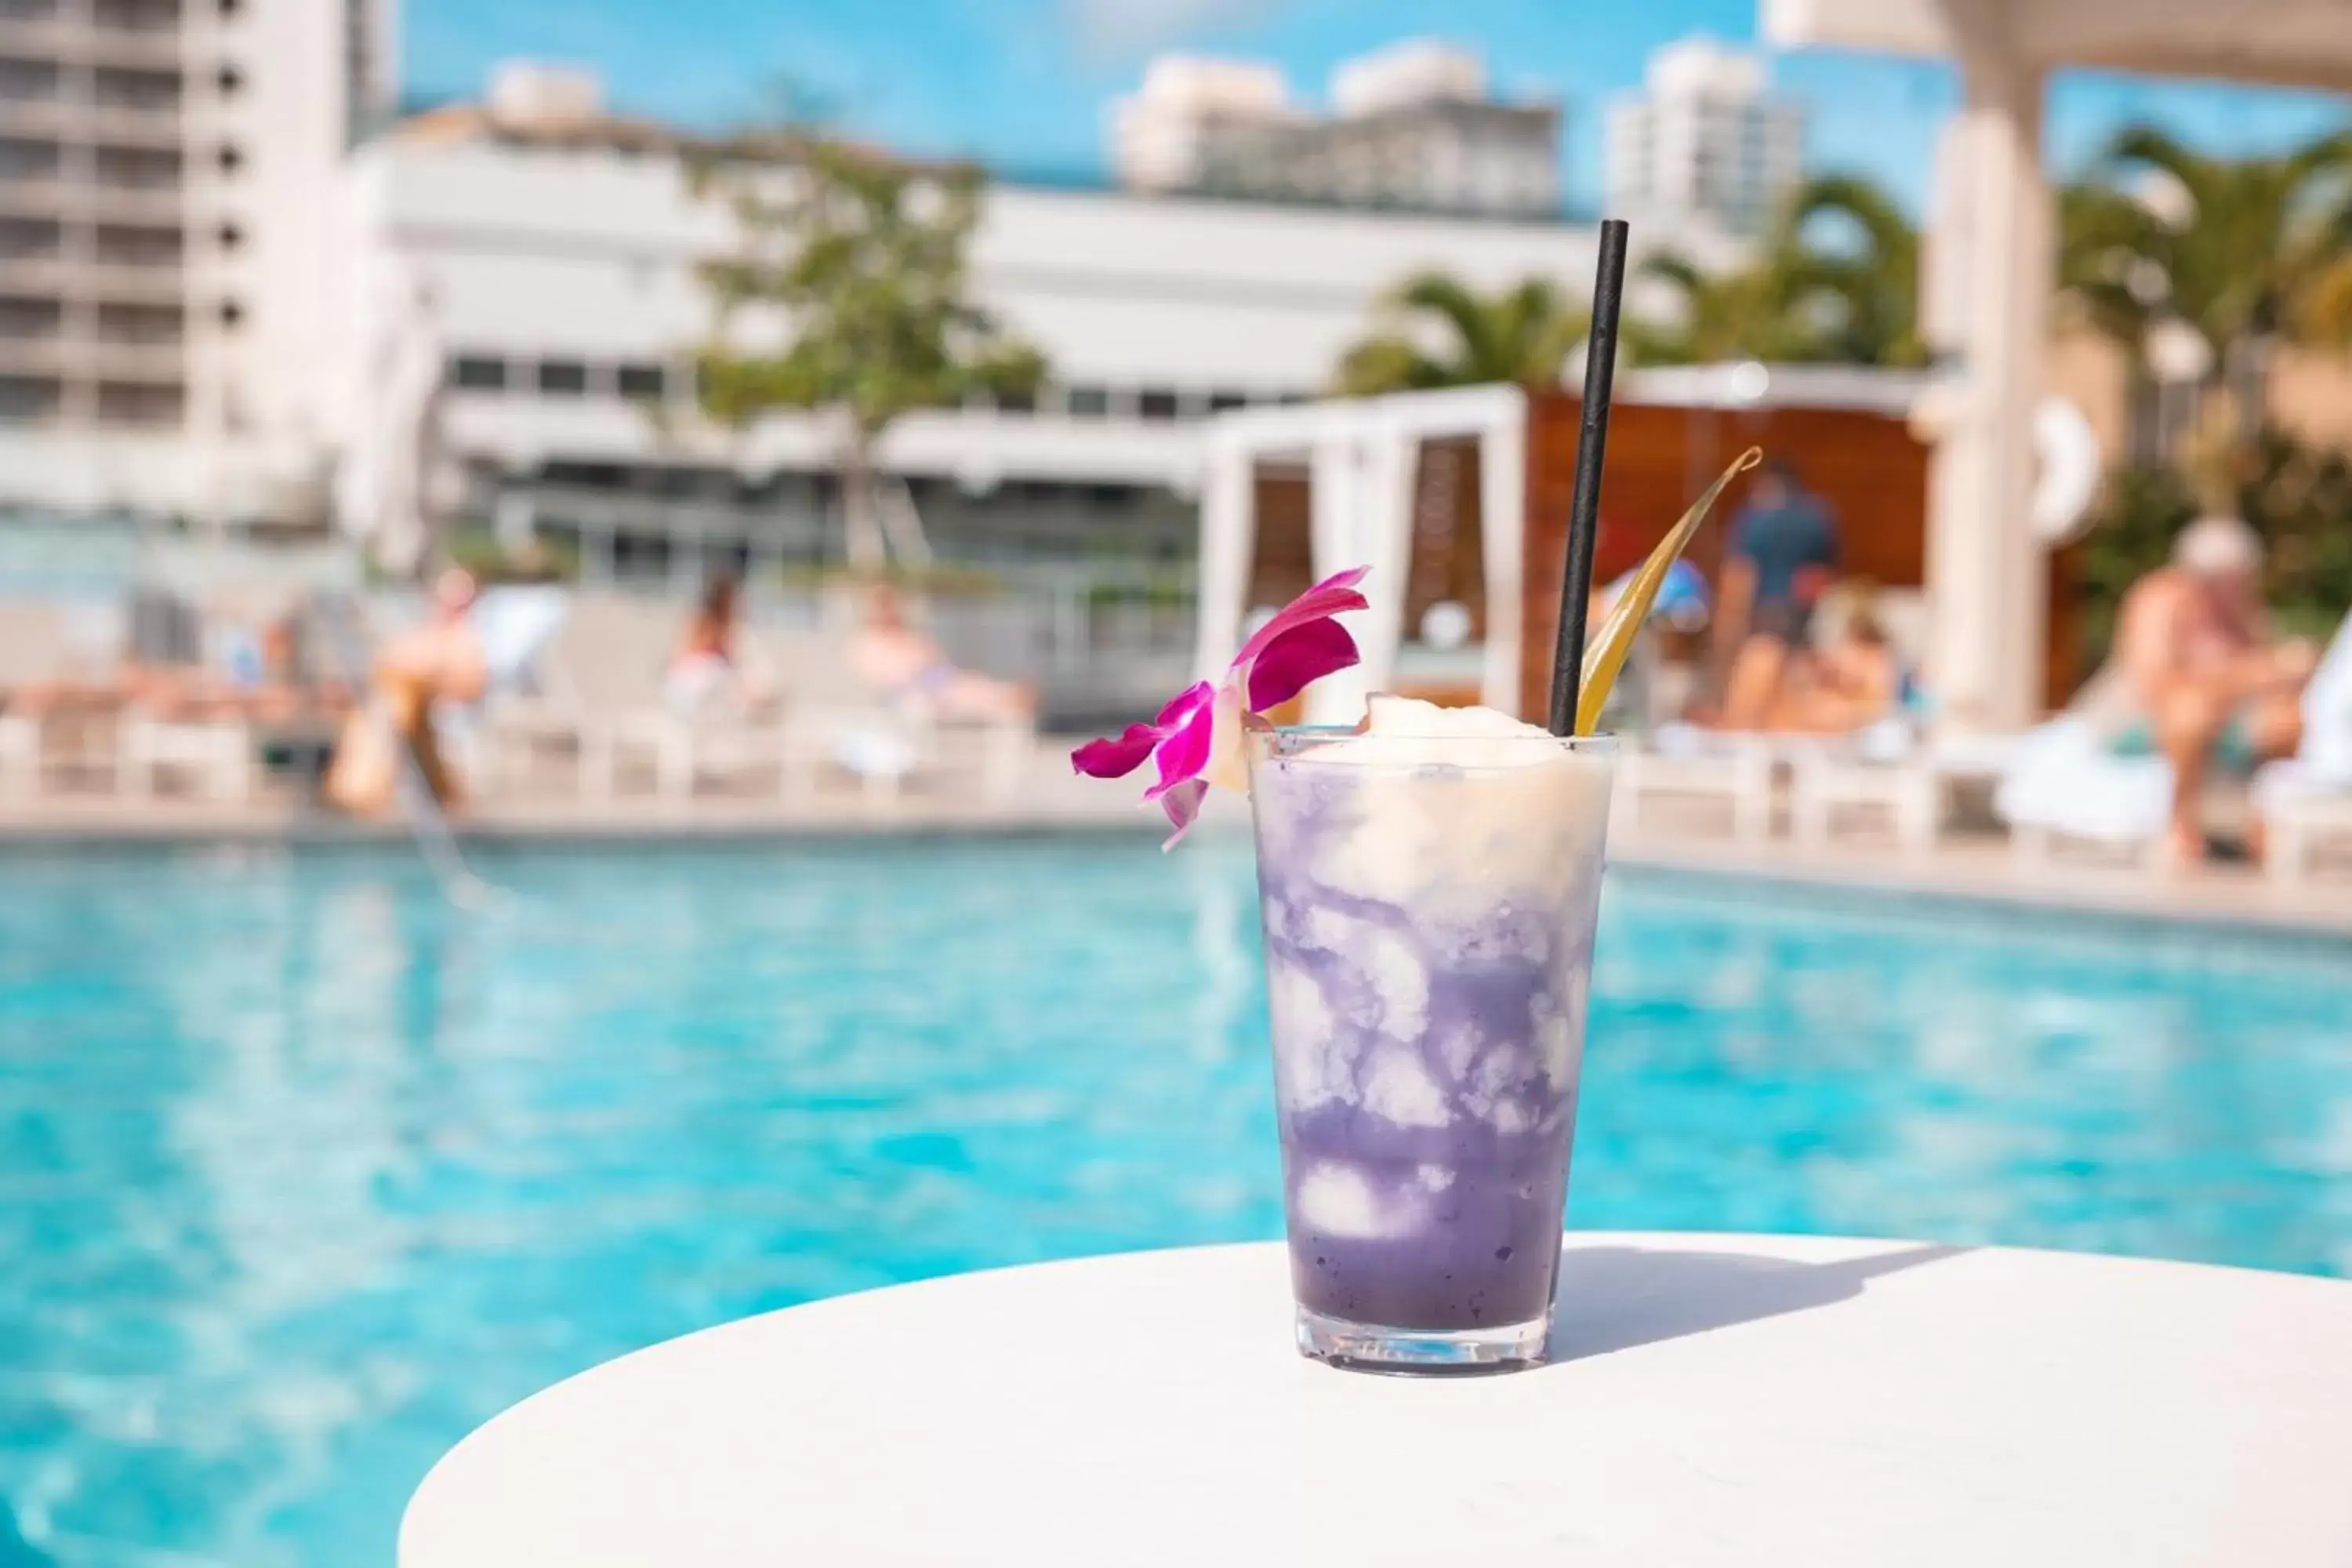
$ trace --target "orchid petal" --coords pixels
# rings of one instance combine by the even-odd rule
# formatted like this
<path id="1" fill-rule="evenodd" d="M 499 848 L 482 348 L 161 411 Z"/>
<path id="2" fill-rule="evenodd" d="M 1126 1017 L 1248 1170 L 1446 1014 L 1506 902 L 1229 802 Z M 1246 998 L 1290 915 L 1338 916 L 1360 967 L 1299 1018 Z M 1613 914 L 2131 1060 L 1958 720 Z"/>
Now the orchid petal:
<path id="1" fill-rule="evenodd" d="M 1300 626 L 1325 619 L 1340 613 L 1368 609 L 1369 601 L 1355 588 L 1369 573 L 1370 567 L 1355 567 L 1338 573 L 1315 584 L 1285 606 L 1247 639 L 1233 662 L 1233 669 L 1244 670 L 1255 662 L 1272 643 Z"/>
<path id="2" fill-rule="evenodd" d="M 1153 724 L 1131 724 L 1118 737 L 1095 740 L 1076 749 L 1071 755 L 1075 772 L 1099 778 L 1120 778 L 1139 767 L 1169 736 L 1172 730 L 1213 700 L 1214 689 L 1204 680 L 1179 693 L 1163 707 Z"/>
<path id="3" fill-rule="evenodd" d="M 1358 647 L 1347 628 L 1335 620 L 1321 619 L 1295 626 L 1263 647 L 1247 670 L 1247 709 L 1260 713 L 1290 700 L 1315 679 L 1360 662 Z"/>
<path id="4" fill-rule="evenodd" d="M 1146 760 L 1161 741 L 1163 731 L 1153 725 L 1137 724 L 1129 726 L 1118 737 L 1094 740 L 1075 749 L 1070 755 L 1075 773 L 1099 778 L 1118 778 L 1131 773 Z"/>
<path id="5" fill-rule="evenodd" d="M 1163 735 L 1188 721 L 1196 710 L 1213 700 L 1214 688 L 1210 681 L 1202 680 L 1180 692 L 1164 705 L 1155 720 L 1155 725 Z"/>
<path id="6" fill-rule="evenodd" d="M 1160 804 L 1175 829 L 1162 844 L 1163 852 L 1172 848 L 1184 837 L 1199 816 L 1202 801 L 1208 791 L 1207 783 L 1195 779 L 1179 784 L 1160 798 Z"/>
<path id="7" fill-rule="evenodd" d="M 1369 607 L 1358 587 L 1369 568 L 1354 568 L 1328 576 L 1285 606 L 1249 638 L 1220 682 L 1200 681 L 1167 702 L 1152 723 L 1130 725 L 1118 736 L 1089 742 L 1071 753 L 1075 770 L 1097 777 L 1123 777 L 1151 759 L 1156 764 L 1157 781 L 1145 794 L 1145 802 L 1158 804 L 1174 828 L 1162 847 L 1171 847 L 1184 837 L 1199 816 L 1211 784 L 1248 792 L 1244 735 L 1255 711 L 1286 701 L 1316 679 L 1360 661 L 1354 637 L 1332 617 Z"/>
<path id="8" fill-rule="evenodd" d="M 1156 752 L 1160 781 L 1144 795 L 1147 801 L 1157 800 L 1181 785 L 1196 779 L 1210 761 L 1214 735 L 1217 691 L 1204 681 L 1186 692 L 1163 713 L 1164 738 Z M 1166 715 L 1177 712 L 1181 704 L 1186 710 L 1171 721 Z"/>

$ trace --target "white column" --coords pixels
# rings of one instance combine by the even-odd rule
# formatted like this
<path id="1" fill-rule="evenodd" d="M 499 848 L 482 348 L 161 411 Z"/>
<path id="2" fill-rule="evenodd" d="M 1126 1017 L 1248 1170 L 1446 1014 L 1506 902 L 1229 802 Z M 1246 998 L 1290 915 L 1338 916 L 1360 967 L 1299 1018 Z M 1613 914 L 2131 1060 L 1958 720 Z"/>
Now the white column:
<path id="1" fill-rule="evenodd" d="M 2006 51 L 1995 27 L 1961 40 L 1964 104 L 1958 130 L 1966 168 L 1958 259 L 1965 268 L 1964 387 L 1951 430 L 1938 447 L 1931 477 L 1927 575 L 1932 617 L 1927 676 L 1949 726 L 1959 731 L 2019 728 L 2040 716 L 2044 655 L 2046 581 L 2044 553 L 2030 526 L 2032 413 L 2042 391 L 2042 362 L 2053 268 L 2047 194 L 2039 163 L 2043 73 Z"/>
<path id="2" fill-rule="evenodd" d="M 1200 506 L 1201 525 L 1195 668 L 1196 679 L 1216 679 L 1224 671 L 1241 643 L 1255 545 L 1255 450 L 1229 432 L 1218 432 L 1206 438 Z"/>
<path id="3" fill-rule="evenodd" d="M 1317 436 L 1310 459 L 1310 542 L 1313 574 L 1318 580 L 1362 562 L 1360 527 L 1361 465 L 1357 435 L 1344 420 Z M 1319 724 L 1350 724 L 1363 713 L 1368 688 L 1361 665 L 1325 677 L 1307 690 L 1306 721 Z M 1352 626 L 1361 641 L 1363 627 Z M 1346 618 L 1360 624 L 1360 615 Z"/>
<path id="4" fill-rule="evenodd" d="M 1479 500 L 1486 605 L 1486 638 L 1482 674 L 1482 704 L 1500 711 L 1517 714 L 1519 707 L 1523 631 L 1525 485 L 1525 406 L 1515 389 L 1507 415 L 1479 432 Z"/>
<path id="5" fill-rule="evenodd" d="M 1370 606 L 1354 618 L 1361 662 L 1356 673 L 1363 692 L 1390 689 L 1404 630 L 1403 620 L 1411 563 L 1415 470 L 1419 444 L 1415 432 L 1391 420 L 1367 430 L 1360 447 L 1355 523 L 1357 535 L 1351 557 L 1334 567 L 1318 566 L 1318 577 L 1359 563 L 1371 568 L 1362 586 Z"/>

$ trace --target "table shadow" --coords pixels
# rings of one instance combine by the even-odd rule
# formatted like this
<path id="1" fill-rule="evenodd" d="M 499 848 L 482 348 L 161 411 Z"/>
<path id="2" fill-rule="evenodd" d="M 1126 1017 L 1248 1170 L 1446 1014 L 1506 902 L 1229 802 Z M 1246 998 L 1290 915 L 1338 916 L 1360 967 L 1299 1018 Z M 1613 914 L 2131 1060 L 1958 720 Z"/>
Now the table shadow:
<path id="1" fill-rule="evenodd" d="M 1937 1262 L 1972 1249 L 1951 1245 L 1922 1245 L 1857 1258 L 1814 1262 L 1738 1253 L 1633 1247 L 1573 1247 L 1563 1253 L 1547 1352 L 1549 1364 L 1559 1364 L 1830 1304 L 1859 1295 L 1871 1279 Z"/>

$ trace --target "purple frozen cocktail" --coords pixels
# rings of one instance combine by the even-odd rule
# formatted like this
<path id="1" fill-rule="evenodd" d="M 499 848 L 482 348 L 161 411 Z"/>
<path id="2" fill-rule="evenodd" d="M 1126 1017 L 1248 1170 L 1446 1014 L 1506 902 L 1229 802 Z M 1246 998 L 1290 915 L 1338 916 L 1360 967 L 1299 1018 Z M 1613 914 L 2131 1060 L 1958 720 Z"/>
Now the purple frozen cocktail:
<path id="1" fill-rule="evenodd" d="M 1426 1371 L 1510 1366 L 1540 1361 L 1555 1289 L 1611 785 L 1608 742 L 1561 738 L 1487 710 L 1450 710 L 1375 697 L 1364 731 L 1257 730 L 1246 744 L 1257 846 L 1290 1249 L 1303 1352 L 1339 1363 Z"/>

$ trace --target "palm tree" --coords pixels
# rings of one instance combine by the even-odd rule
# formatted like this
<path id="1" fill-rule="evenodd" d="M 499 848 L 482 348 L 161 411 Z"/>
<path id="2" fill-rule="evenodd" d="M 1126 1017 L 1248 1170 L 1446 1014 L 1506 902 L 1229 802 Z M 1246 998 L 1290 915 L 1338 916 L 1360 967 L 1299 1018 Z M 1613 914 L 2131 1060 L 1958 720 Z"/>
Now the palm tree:
<path id="1" fill-rule="evenodd" d="M 2338 276 L 2352 245 L 2352 132 L 2334 132 L 2284 155 L 2231 160 L 2201 155 L 2154 127 L 2135 126 L 2119 132 L 2105 152 L 2103 182 L 2067 190 L 2061 203 L 2061 287 L 2085 318 L 2137 355 L 2158 321 L 2177 321 L 2198 335 L 2210 353 L 2204 388 L 2225 387 L 2236 404 L 2242 431 L 2259 426 L 2265 402 L 2269 350 L 2327 331 L 2352 290 Z"/>
<path id="2" fill-rule="evenodd" d="M 1676 253 L 1654 254 L 1641 266 L 1641 276 L 1675 290 L 1680 300 L 1671 322 L 1643 321 L 1629 327 L 1629 343 L 1637 360 L 1653 363 L 1706 363 L 1731 359 L 1908 365 L 1925 362 L 1916 318 L 1919 247 L 1916 233 L 1892 199 L 1865 179 L 1832 174 L 1808 180 L 1790 195 L 1750 262 L 1732 270 L 1709 273 Z"/>
<path id="3" fill-rule="evenodd" d="M 1637 277 L 1671 289 L 1679 298 L 1671 320 L 1643 318 L 1628 321 L 1624 329 L 1627 349 L 1634 363 L 1686 364 L 1748 359 L 1781 363 L 1816 358 L 1817 332 L 1802 319 L 1797 292 L 1783 271 L 1760 261 L 1726 271 L 1708 272 L 1677 252 L 1659 252 L 1645 258 L 1637 269 Z"/>
<path id="4" fill-rule="evenodd" d="M 2300 324 L 2311 341 L 2340 348 L 2352 347 L 2352 253 L 2332 261 L 2314 281 L 2304 303 Z"/>
<path id="5" fill-rule="evenodd" d="M 1546 280 L 1533 277 L 1494 295 L 1483 297 L 1458 280 L 1441 273 L 1424 272 L 1408 279 L 1383 301 L 1380 327 L 1345 352 L 1334 378 L 1339 391 L 1350 396 L 1502 382 L 1536 385 L 1556 384 L 1563 361 L 1587 333 L 1590 314 Z"/>
<path id="6" fill-rule="evenodd" d="M 1798 188 L 1784 211 L 1776 258 L 1802 298 L 1836 306 L 1820 343 L 1825 358 L 1845 363 L 1902 366 L 1923 364 L 1927 357 L 1916 321 L 1921 247 L 1917 231 L 1889 195 L 1864 178 L 1849 174 L 1811 178 Z M 1851 230 L 1851 243 L 1838 243 L 1840 226 Z"/>

